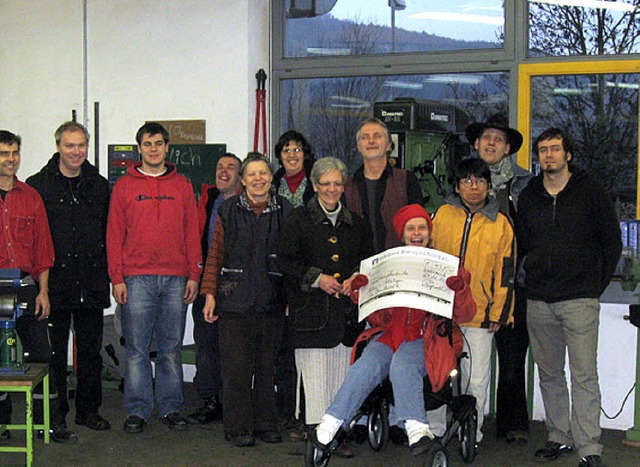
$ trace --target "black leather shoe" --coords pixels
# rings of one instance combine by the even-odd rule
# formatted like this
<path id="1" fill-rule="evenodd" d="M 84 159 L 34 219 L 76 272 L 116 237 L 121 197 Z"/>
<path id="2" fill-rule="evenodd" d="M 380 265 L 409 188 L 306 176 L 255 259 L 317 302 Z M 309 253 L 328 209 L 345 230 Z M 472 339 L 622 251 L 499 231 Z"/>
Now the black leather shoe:
<path id="1" fill-rule="evenodd" d="M 186 421 L 190 424 L 195 425 L 203 425 L 211 423 L 219 417 L 220 412 L 218 403 L 215 397 L 211 397 L 204 400 L 203 405 L 194 412 L 186 417 Z"/>
<path id="2" fill-rule="evenodd" d="M 518 446 L 525 446 L 528 442 L 528 432 L 521 430 L 510 430 L 505 436 L 507 443 L 514 444 Z"/>
<path id="3" fill-rule="evenodd" d="M 410 452 L 412 456 L 417 456 L 421 455 L 425 453 L 433 446 L 434 440 L 428 436 L 423 436 L 417 441 L 413 444 L 409 445 Z"/>
<path id="4" fill-rule="evenodd" d="M 573 451 L 572 447 L 566 445 L 551 441 L 547 441 L 544 447 L 536 451 L 534 455 L 534 460 L 538 462 L 547 462 L 555 460 L 561 455 L 570 453 Z"/>
<path id="5" fill-rule="evenodd" d="M 49 430 L 50 438 L 51 440 L 57 443 L 64 444 L 72 444 L 77 442 L 78 438 L 77 434 L 67 428 L 66 424 L 62 424 L 51 427 L 53 428 Z M 44 439 L 44 433 L 42 430 L 38 430 L 37 435 L 38 439 Z"/>
<path id="6" fill-rule="evenodd" d="M 580 459 L 579 466 L 580 467 L 595 467 L 604 465 L 602 461 L 601 456 L 597 455 L 590 455 L 584 457 Z"/>
<path id="7" fill-rule="evenodd" d="M 74 424 L 84 426 L 92 430 L 99 431 L 109 430 L 111 427 L 110 423 L 99 414 L 100 413 L 95 412 L 84 416 L 80 416 L 76 415 Z"/>
<path id="8" fill-rule="evenodd" d="M 146 424 L 145 420 L 138 416 L 134 415 L 129 415 L 124 423 L 123 428 L 124 432 L 130 434 L 135 434 L 142 433 Z"/>
<path id="9" fill-rule="evenodd" d="M 258 436 L 263 442 L 268 443 L 281 443 L 283 440 L 282 434 L 278 432 L 273 430 L 267 430 L 258 433 Z"/>
<path id="10" fill-rule="evenodd" d="M 170 430 L 180 431 L 188 429 L 188 424 L 185 418 L 181 416 L 178 412 L 172 412 L 167 414 L 160 418 L 161 422 L 169 427 Z"/>
<path id="11" fill-rule="evenodd" d="M 234 446 L 239 447 L 250 447 L 255 445 L 255 437 L 251 434 L 244 432 L 242 432 L 235 435 L 229 435 L 225 434 L 225 438 L 228 442 Z"/>

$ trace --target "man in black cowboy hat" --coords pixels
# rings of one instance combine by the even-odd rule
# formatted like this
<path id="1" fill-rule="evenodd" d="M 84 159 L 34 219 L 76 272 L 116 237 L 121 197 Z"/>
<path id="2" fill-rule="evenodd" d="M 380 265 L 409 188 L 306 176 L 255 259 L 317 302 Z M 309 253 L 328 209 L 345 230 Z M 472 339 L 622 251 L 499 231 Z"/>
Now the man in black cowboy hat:
<path id="1" fill-rule="evenodd" d="M 526 299 L 522 290 L 516 283 L 515 291 L 514 327 L 502 326 L 496 332 L 495 339 L 500 367 L 496 407 L 497 436 L 506 438 L 507 442 L 523 445 L 527 443 L 529 427 L 525 383 L 525 363 L 529 339 L 526 326 Z M 498 114 L 489 118 L 487 122 L 476 122 L 466 127 L 466 135 L 469 142 L 476 150 L 479 156 L 490 166 L 492 187 L 490 194 L 496 197 L 502 212 L 515 220 L 519 194 L 533 176 L 530 172 L 517 165 L 511 157 L 521 148 L 523 136 L 516 130 L 509 127 L 508 120 L 502 115 Z"/>

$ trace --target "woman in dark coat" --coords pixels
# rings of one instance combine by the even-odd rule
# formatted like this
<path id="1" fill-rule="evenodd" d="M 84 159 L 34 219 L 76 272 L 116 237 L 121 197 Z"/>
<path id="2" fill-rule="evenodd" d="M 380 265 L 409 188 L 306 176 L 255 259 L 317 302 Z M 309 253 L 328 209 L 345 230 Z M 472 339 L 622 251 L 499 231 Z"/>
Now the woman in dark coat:
<path id="1" fill-rule="evenodd" d="M 296 208 L 286 220 L 279 248 L 293 330 L 293 342 L 299 379 L 304 388 L 306 419 L 307 424 L 314 425 L 318 423 L 341 385 L 349 365 L 350 349 L 360 329 L 357 323 L 357 310 L 348 297 L 351 290 L 351 281 L 359 267 L 360 261 L 373 253 L 368 227 L 361 218 L 347 210 L 340 202 L 347 178 L 345 164 L 335 158 L 323 158 L 316 161 L 311 173 L 311 181 L 316 194 L 305 207 Z"/>
<path id="2" fill-rule="evenodd" d="M 276 193 L 289 200 L 294 207 L 299 207 L 308 202 L 315 195 L 310 179 L 310 175 L 314 162 L 313 152 L 308 142 L 302 134 L 294 130 L 290 130 L 281 135 L 275 147 L 275 154 L 281 166 L 274 175 L 273 182 Z"/>
<path id="3" fill-rule="evenodd" d="M 219 336 L 223 390 L 223 414 L 225 437 L 233 446 L 244 447 L 254 445 L 256 434 L 263 442 L 274 443 L 283 441 L 277 426 L 273 373 L 275 352 L 280 340 L 285 304 L 282 277 L 278 265 L 277 246 L 285 218 L 291 209 L 290 203 L 277 195 L 271 195 L 272 170 L 267 159 L 258 153 L 250 153 L 243 162 L 240 171 L 243 192 L 224 201 L 220 206 L 201 286 L 201 294 L 206 296 L 203 312 L 206 322 L 212 322 L 219 319 Z"/>

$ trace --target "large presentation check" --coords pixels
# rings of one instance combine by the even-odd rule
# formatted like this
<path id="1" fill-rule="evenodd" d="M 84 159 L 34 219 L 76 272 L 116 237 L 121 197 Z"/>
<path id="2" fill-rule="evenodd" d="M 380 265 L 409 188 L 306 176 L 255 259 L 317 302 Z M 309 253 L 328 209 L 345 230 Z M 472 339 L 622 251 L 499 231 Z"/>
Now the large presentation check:
<path id="1" fill-rule="evenodd" d="M 361 261 L 360 272 L 368 277 L 369 283 L 360 289 L 359 306 L 359 320 L 363 320 L 370 314 L 381 309 L 393 307 L 409 307 L 423 310 L 450 318 L 452 317 L 454 292 L 446 286 L 446 278 L 457 274 L 459 258 L 434 249 L 402 246 L 388 250 Z"/>

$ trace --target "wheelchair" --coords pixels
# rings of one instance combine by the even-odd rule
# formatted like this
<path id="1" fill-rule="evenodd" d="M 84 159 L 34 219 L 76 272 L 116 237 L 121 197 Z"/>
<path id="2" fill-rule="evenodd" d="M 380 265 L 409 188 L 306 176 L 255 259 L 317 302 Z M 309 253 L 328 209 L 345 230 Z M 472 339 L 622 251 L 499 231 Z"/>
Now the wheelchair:
<path id="1" fill-rule="evenodd" d="M 446 405 L 451 416 L 444 434 L 436 440 L 425 454 L 424 463 L 425 467 L 448 466 L 448 444 L 456 436 L 458 440 L 459 451 L 463 460 L 467 463 L 472 463 L 476 455 L 476 442 L 477 414 L 475 397 L 461 393 L 460 373 L 456 367 L 450 374 L 447 384 L 438 392 L 433 392 L 428 375 L 424 379 L 424 390 L 425 410 L 430 411 Z M 362 418 L 366 417 L 367 442 L 375 452 L 380 452 L 387 447 L 390 436 L 390 408 L 394 403 L 392 386 L 388 377 L 373 390 L 348 424 L 340 428 L 330 443 L 325 448 L 318 445 L 313 434 L 307 440 L 304 458 L 306 467 L 325 467 L 335 451 L 348 437 Z M 364 344 L 353 350 L 357 357 L 363 352 Z M 458 364 L 462 358 L 468 358 L 465 352 L 457 356 Z M 366 340 L 358 342 L 362 344 L 375 335 L 369 335 Z"/>

